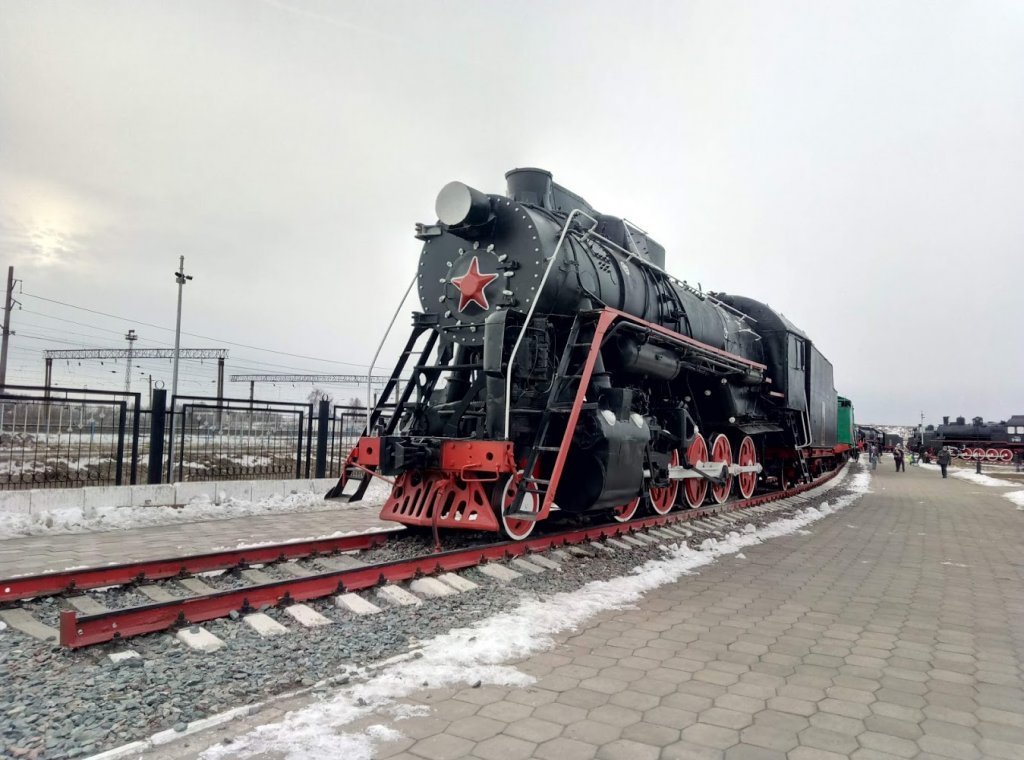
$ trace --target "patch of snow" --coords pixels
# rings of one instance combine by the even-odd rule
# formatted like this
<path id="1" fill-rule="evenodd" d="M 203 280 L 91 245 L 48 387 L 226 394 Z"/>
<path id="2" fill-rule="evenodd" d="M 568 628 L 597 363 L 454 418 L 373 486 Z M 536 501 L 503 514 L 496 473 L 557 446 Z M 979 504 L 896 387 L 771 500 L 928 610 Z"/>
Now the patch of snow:
<path id="1" fill-rule="evenodd" d="M 739 553 L 737 553 L 735 557 L 737 559 L 746 559 L 746 556 L 741 552 Z"/>
<path id="2" fill-rule="evenodd" d="M 456 629 L 424 643 L 420 657 L 395 663 L 368 680 L 339 690 L 330 698 L 286 714 L 281 721 L 257 727 L 230 745 L 215 745 L 201 755 L 208 760 L 278 754 L 290 760 L 339 756 L 351 760 L 370 760 L 377 737 L 367 730 L 347 734 L 339 729 L 371 712 L 390 709 L 397 701 L 422 688 L 424 681 L 434 688 L 479 682 L 493 685 L 525 687 L 536 680 L 505 662 L 521 659 L 553 647 L 557 633 L 575 629 L 604 610 L 629 608 L 649 591 L 682 578 L 723 555 L 738 554 L 742 548 L 796 532 L 811 523 L 844 508 L 869 491 L 870 474 L 861 471 L 850 478 L 850 492 L 816 509 L 811 507 L 745 535 L 733 532 L 721 540 L 706 539 L 698 552 L 682 544 L 674 546 L 662 558 L 650 560 L 627 574 L 610 580 L 593 581 L 574 592 L 563 592 L 544 599 L 525 595 L 516 609 L 487 618 L 468 628 Z"/>
<path id="3" fill-rule="evenodd" d="M 967 568 L 971 567 L 970 565 L 948 561 L 943 561 L 945 562 L 940 563 L 945 566 L 952 566 L 960 568 Z"/>
<path id="4" fill-rule="evenodd" d="M 1024 490 L 1020 491 L 1016 491 L 1002 494 L 1003 496 L 1015 504 L 1018 510 L 1024 510 Z"/>
<path id="5" fill-rule="evenodd" d="M 992 487 L 1014 487 L 1015 483 L 1011 483 L 983 474 L 979 474 L 973 470 L 969 470 L 964 468 L 950 466 L 946 469 L 950 476 L 971 482 L 980 485 Z M 942 470 L 938 465 L 921 463 L 922 468 L 938 472 Z"/>

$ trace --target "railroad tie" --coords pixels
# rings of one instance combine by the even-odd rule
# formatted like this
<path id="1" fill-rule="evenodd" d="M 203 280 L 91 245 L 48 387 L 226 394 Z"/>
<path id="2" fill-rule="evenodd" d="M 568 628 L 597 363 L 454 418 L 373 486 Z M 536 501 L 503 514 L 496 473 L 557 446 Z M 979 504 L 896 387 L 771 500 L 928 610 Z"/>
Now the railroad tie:
<path id="1" fill-rule="evenodd" d="M 482 564 L 476 568 L 479 572 L 489 577 L 499 581 L 510 581 L 515 579 L 521 577 L 521 574 L 509 568 L 499 564 L 494 563 Z"/>
<path id="2" fill-rule="evenodd" d="M 297 578 L 302 578 L 317 574 L 317 571 L 307 568 L 296 562 L 286 562 L 276 566 L 286 574 L 290 575 Z"/>
<path id="3" fill-rule="evenodd" d="M 381 608 L 366 600 L 354 593 L 345 593 L 334 598 L 335 605 L 341 608 L 360 616 L 381 613 Z"/>
<path id="4" fill-rule="evenodd" d="M 388 584 L 376 590 L 379 597 L 396 606 L 412 606 L 422 604 L 422 600 L 418 597 L 397 585 L 392 584 Z"/>
<path id="5" fill-rule="evenodd" d="M 266 638 L 287 634 L 288 629 L 264 613 L 253 613 L 244 616 L 242 620 L 261 637 Z"/>
<path id="6" fill-rule="evenodd" d="M 660 544 L 660 541 L 646 533 L 638 532 L 638 533 L 631 534 L 630 538 L 648 545 Z"/>
<path id="7" fill-rule="evenodd" d="M 456 573 L 444 573 L 438 576 L 438 580 L 450 586 L 460 592 L 466 592 L 478 588 L 477 584 Z"/>
<path id="8" fill-rule="evenodd" d="M 617 539 L 612 538 L 608 538 L 605 542 L 605 546 L 610 546 L 622 550 L 631 551 L 633 547 L 626 543 Z"/>
<path id="9" fill-rule="evenodd" d="M 317 627 L 332 624 L 331 620 L 317 612 L 305 604 L 294 604 L 285 608 L 285 612 L 298 622 L 305 627 Z"/>
<path id="10" fill-rule="evenodd" d="M 184 628 L 176 632 L 175 638 L 193 650 L 207 653 L 211 653 L 217 651 L 225 646 L 225 642 L 220 639 L 205 629 L 197 627 Z"/>
<path id="11" fill-rule="evenodd" d="M 410 590 L 417 595 L 431 598 L 455 595 L 459 593 L 456 589 L 436 578 L 428 577 L 413 580 L 410 584 Z"/>
<path id="12" fill-rule="evenodd" d="M 540 574 L 546 571 L 544 567 L 522 558 L 515 558 L 509 563 L 515 568 L 530 574 Z"/>
<path id="13" fill-rule="evenodd" d="M 262 585 L 276 582 L 273 577 L 259 569 L 250 568 L 241 571 L 240 575 L 251 582 L 256 585 Z"/>
<path id="14" fill-rule="evenodd" d="M 154 602 L 162 603 L 175 601 L 178 597 L 174 596 L 162 587 L 152 584 L 146 584 L 138 587 L 139 592 Z"/>
<path id="15" fill-rule="evenodd" d="M 528 556 L 528 561 L 536 565 L 538 565 L 549 570 L 560 570 L 561 566 L 559 563 L 541 554 L 532 554 Z"/>
<path id="16" fill-rule="evenodd" d="M 32 637 L 44 641 L 59 641 L 59 633 L 57 629 L 45 625 L 34 618 L 25 609 L 15 608 L 7 610 L 0 611 L 0 619 L 12 628 Z"/>
<path id="17" fill-rule="evenodd" d="M 346 555 L 338 555 L 336 556 L 318 557 L 316 561 L 332 571 L 343 571 L 355 569 L 366 566 L 366 563 Z"/>
<path id="18" fill-rule="evenodd" d="M 206 584 L 197 578 L 183 578 L 178 581 L 182 586 L 193 594 L 199 596 L 204 596 L 216 593 L 215 589 Z"/>
<path id="19" fill-rule="evenodd" d="M 90 597 L 83 595 L 70 597 L 66 600 L 76 609 L 86 615 L 101 614 L 110 611 L 106 607 Z"/>

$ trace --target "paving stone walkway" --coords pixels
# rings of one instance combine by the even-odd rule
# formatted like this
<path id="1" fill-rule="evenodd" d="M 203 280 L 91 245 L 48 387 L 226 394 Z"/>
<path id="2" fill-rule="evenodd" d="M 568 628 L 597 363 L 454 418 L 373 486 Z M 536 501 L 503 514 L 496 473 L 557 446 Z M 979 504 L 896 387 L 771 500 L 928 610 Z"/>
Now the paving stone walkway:
<path id="1" fill-rule="evenodd" d="M 784 537 L 744 550 L 745 560 L 730 556 L 694 575 L 650 593 L 634 609 L 604 613 L 581 630 L 562 637 L 554 650 L 522 661 L 517 667 L 539 679 L 529 688 L 484 687 L 424 691 L 406 701 L 429 707 L 429 714 L 400 721 L 375 715 L 367 721 L 389 723 L 404 737 L 377 747 L 376 757 L 415 760 L 542 758 L 548 760 L 841 760 L 1024 758 L 1024 514 L 1000 496 L 1001 489 L 981 487 L 913 467 L 898 475 L 884 466 L 871 481 L 874 490 L 843 512 L 814 524 L 809 533 Z M 238 724 L 161 749 L 154 758 L 189 757 L 225 736 L 278 718 L 295 703 L 278 705 Z"/>
<path id="2" fill-rule="evenodd" d="M 377 519 L 380 506 L 350 504 L 327 510 L 270 515 L 248 516 L 226 519 L 90 533 L 45 535 L 0 540 L 0 578 L 81 567 L 211 552 L 220 548 L 268 542 L 280 542 L 329 535 L 339 532 L 394 529 L 402 526 Z"/>

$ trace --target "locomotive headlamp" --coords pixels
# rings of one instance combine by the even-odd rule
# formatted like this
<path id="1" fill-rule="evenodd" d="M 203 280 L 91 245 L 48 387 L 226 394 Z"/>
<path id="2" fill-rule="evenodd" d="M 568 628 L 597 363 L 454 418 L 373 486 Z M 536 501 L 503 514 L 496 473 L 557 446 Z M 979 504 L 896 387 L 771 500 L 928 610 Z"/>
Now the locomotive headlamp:
<path id="1" fill-rule="evenodd" d="M 435 208 L 439 220 L 450 227 L 463 227 L 479 225 L 488 221 L 491 211 L 490 200 L 485 194 L 461 182 L 453 181 L 443 187 L 437 197 Z"/>

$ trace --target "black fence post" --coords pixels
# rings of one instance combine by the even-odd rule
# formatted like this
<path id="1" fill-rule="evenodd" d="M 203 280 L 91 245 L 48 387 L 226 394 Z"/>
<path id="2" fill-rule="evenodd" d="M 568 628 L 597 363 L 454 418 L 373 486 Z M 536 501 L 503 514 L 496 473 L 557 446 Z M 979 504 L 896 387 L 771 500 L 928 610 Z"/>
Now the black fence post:
<path id="1" fill-rule="evenodd" d="M 315 473 L 315 478 L 322 478 L 326 477 L 326 470 L 329 426 L 330 420 L 330 402 L 328 398 L 324 397 L 319 400 L 317 435 L 317 443 Z"/>
<path id="2" fill-rule="evenodd" d="M 160 484 L 162 477 L 163 463 L 166 408 L 166 399 L 167 393 L 166 389 L 154 389 L 151 407 L 151 421 L 147 484 Z"/>
<path id="3" fill-rule="evenodd" d="M 118 420 L 117 443 L 116 465 L 115 484 L 119 486 L 123 484 L 123 475 L 124 453 L 127 406 L 126 402 L 118 402 Z"/>

